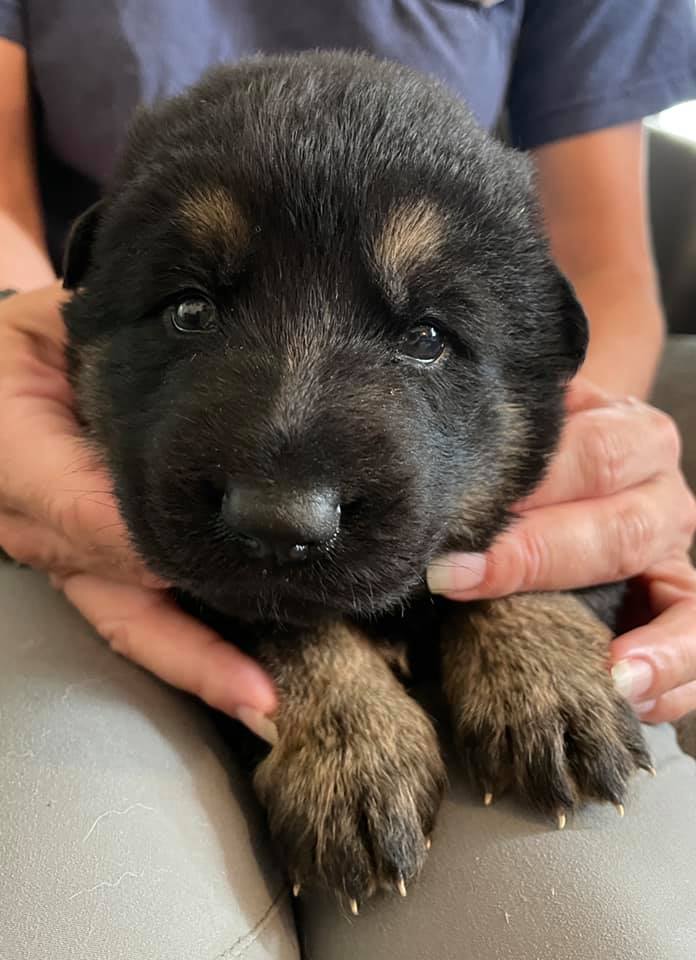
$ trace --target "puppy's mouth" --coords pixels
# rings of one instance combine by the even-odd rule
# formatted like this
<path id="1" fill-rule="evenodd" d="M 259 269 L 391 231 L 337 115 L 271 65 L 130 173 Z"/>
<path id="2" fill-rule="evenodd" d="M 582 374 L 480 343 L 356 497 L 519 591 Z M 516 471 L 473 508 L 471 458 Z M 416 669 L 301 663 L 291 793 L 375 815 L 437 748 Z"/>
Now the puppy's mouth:
<path id="1" fill-rule="evenodd" d="M 342 577 L 338 566 L 326 559 L 322 562 L 315 558 L 304 564 L 301 570 L 290 568 L 271 559 L 230 563 L 229 568 L 218 569 L 214 578 L 185 577 L 177 579 L 177 586 L 223 614 L 244 620 L 270 620 L 292 623 L 310 623 L 328 615 L 344 616 L 359 613 L 369 614 L 379 612 L 385 604 L 384 590 L 360 589 L 349 585 L 347 581 L 356 577 L 354 570 Z"/>
<path id="2" fill-rule="evenodd" d="M 349 604 L 344 610 L 335 594 L 327 594 L 323 600 L 310 593 L 303 596 L 303 592 L 271 587 L 267 585 L 258 589 L 243 589 L 236 583 L 229 586 L 212 586 L 202 589 L 198 586 L 192 591 L 198 599 L 218 612 L 231 618 L 249 622 L 276 622 L 285 624 L 310 625 L 324 618 L 350 615 L 355 613 L 353 606 Z"/>
<path id="3" fill-rule="evenodd" d="M 399 606 L 423 581 L 423 572 L 439 530 L 431 511 L 417 494 L 417 485 L 400 475 L 388 482 L 381 473 L 371 484 L 343 475 L 340 482 L 306 479 L 304 484 L 252 483 L 244 476 L 213 490 L 188 472 L 186 485 L 180 484 L 181 471 L 171 481 L 168 474 L 153 468 L 146 496 L 125 498 L 133 509 L 128 519 L 142 553 L 154 571 L 189 596 L 231 618 L 307 623 L 328 615 L 372 617 Z"/>
<path id="4" fill-rule="evenodd" d="M 348 518 L 340 531 L 320 544 L 300 545 L 286 542 L 271 549 L 267 545 L 245 542 L 216 526 L 216 537 L 190 536 L 185 548 L 174 551 L 159 543 L 152 566 L 179 589 L 225 615 L 247 621 L 269 620 L 306 625 L 326 616 L 373 616 L 397 607 L 422 581 L 424 565 L 417 562 L 423 545 L 414 541 L 406 543 L 400 538 L 398 543 L 375 524 L 368 511 L 353 527 Z"/>

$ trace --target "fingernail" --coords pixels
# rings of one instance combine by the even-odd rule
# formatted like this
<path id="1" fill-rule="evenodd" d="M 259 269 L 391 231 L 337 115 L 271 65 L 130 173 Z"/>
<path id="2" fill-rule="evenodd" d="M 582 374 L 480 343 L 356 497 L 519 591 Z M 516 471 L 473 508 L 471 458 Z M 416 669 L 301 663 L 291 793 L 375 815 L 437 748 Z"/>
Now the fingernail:
<path id="1" fill-rule="evenodd" d="M 648 691 L 653 683 L 653 669 L 647 661 L 636 659 L 628 659 L 619 661 L 612 667 L 611 672 L 615 686 L 619 693 L 628 700 L 635 701 Z"/>
<path id="2" fill-rule="evenodd" d="M 431 593 L 437 594 L 461 592 L 475 588 L 483 581 L 486 570 L 486 558 L 484 554 L 451 554 L 435 559 L 426 570 L 426 582 Z"/>
<path id="3" fill-rule="evenodd" d="M 257 736 L 274 746 L 278 743 L 279 736 L 276 724 L 269 718 L 254 708 L 242 705 L 236 708 L 234 716 L 252 732 Z"/>

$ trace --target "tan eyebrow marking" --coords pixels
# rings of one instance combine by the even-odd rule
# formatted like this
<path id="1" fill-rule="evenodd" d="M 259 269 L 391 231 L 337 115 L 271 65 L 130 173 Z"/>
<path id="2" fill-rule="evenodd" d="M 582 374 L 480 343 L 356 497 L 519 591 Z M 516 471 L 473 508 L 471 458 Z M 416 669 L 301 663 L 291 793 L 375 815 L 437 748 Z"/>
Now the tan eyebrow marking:
<path id="1" fill-rule="evenodd" d="M 390 213 L 382 227 L 374 243 L 373 252 L 376 265 L 387 279 L 402 277 L 419 265 L 430 261 L 440 250 L 446 234 L 445 216 L 432 202 L 424 199 L 401 204 Z"/>
<path id="2" fill-rule="evenodd" d="M 206 187 L 197 189 L 183 198 L 179 207 L 181 217 L 192 238 L 198 242 L 205 245 L 224 243 L 233 245 L 241 251 L 248 245 L 250 233 L 249 226 L 242 212 L 229 193 L 220 187 Z"/>

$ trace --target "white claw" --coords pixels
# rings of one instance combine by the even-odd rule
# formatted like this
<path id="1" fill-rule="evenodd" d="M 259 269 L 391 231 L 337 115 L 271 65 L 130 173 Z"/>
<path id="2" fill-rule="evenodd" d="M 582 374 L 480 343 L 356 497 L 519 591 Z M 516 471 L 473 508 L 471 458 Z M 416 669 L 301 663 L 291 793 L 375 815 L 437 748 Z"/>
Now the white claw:
<path id="1" fill-rule="evenodd" d="M 565 812 L 560 812 L 557 817 L 557 821 L 558 829 L 561 830 L 565 829 L 566 824 L 567 820 Z"/>
<path id="2" fill-rule="evenodd" d="M 292 892 L 294 897 L 298 897 L 301 891 L 301 884 L 299 883 L 294 883 L 292 887 Z"/>
<path id="3" fill-rule="evenodd" d="M 358 904 L 355 899 L 350 899 L 350 909 L 352 914 L 356 916 L 359 914 Z"/>
<path id="4" fill-rule="evenodd" d="M 493 802 L 493 794 L 490 792 L 486 792 L 483 799 L 484 806 L 491 806 Z"/>
<path id="5" fill-rule="evenodd" d="M 403 879 L 404 878 L 400 878 L 397 884 L 397 889 L 400 895 L 404 898 L 407 896 L 407 891 L 405 883 Z"/>
<path id="6" fill-rule="evenodd" d="M 657 776 L 657 771 L 655 767 L 651 766 L 647 768 L 647 770 L 653 778 Z"/>
<path id="7" fill-rule="evenodd" d="M 426 851 L 430 850 L 432 845 L 432 841 L 430 837 L 425 838 L 425 847 Z"/>
<path id="8" fill-rule="evenodd" d="M 615 806 L 619 816 L 623 818 L 625 814 L 625 809 L 623 804 L 621 803 L 616 803 Z"/>

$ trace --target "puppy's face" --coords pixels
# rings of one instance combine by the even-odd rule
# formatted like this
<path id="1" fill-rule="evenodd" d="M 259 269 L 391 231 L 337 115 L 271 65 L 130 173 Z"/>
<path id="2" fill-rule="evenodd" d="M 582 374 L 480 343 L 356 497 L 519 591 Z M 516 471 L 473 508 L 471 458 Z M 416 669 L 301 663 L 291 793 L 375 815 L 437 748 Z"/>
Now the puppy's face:
<path id="1" fill-rule="evenodd" d="M 392 608 L 419 584 L 427 562 L 446 546 L 483 550 L 505 522 L 509 505 L 538 480 L 558 434 L 563 385 L 582 357 L 586 333 L 583 315 L 549 258 L 538 228 L 527 168 L 522 159 L 484 138 L 461 106 L 429 81 L 365 58 L 318 55 L 253 62 L 213 74 L 189 94 L 137 119 L 111 191 L 75 228 L 66 260 L 66 284 L 80 289 L 66 311 L 70 366 L 82 417 L 109 464 L 124 517 L 138 550 L 155 571 L 221 612 L 243 617 L 304 622 L 328 611 L 365 615 Z"/>

